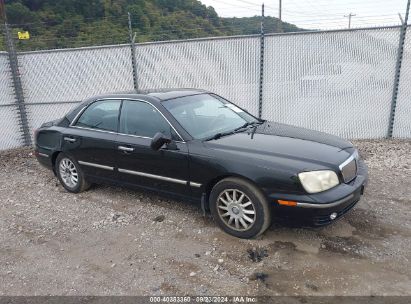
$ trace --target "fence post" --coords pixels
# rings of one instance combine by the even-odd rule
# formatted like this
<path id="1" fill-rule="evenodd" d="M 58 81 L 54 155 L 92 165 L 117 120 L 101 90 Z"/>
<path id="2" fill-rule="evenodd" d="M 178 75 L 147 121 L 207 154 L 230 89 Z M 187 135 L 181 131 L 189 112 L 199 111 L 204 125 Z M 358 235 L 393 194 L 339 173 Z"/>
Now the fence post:
<path id="1" fill-rule="evenodd" d="M 16 99 L 16 104 L 19 117 L 19 122 L 21 133 L 22 139 L 24 146 L 29 146 L 32 144 L 30 132 L 25 104 L 23 91 L 19 68 L 18 59 L 12 36 L 7 21 L 4 24 L 4 29 L 6 41 L 6 48 L 8 55 L 9 63 L 12 76 L 12 82 L 15 95 Z"/>
<path id="2" fill-rule="evenodd" d="M 131 16 L 130 12 L 128 12 L 128 19 L 129 35 L 131 51 L 132 68 L 133 72 L 133 78 L 134 90 L 138 90 L 137 72 L 136 55 L 135 39 L 135 35 L 133 35 L 132 27 Z"/>
<path id="3" fill-rule="evenodd" d="M 264 44 L 265 40 L 264 29 L 264 4 L 262 4 L 261 26 L 260 43 L 260 65 L 259 86 L 259 98 L 258 117 L 261 118 L 262 116 L 262 112 L 263 92 L 263 84 L 264 64 Z"/>
<path id="4" fill-rule="evenodd" d="M 408 19 L 409 15 L 410 5 L 410 0 L 408 0 L 407 3 L 405 18 L 402 24 L 400 32 L 399 45 L 397 54 L 397 58 L 395 72 L 394 84 L 391 103 L 391 107 L 388 127 L 387 138 L 392 138 L 395 119 L 395 115 L 399 86 L 400 82 L 401 68 L 403 56 L 404 46 L 406 35 Z"/>

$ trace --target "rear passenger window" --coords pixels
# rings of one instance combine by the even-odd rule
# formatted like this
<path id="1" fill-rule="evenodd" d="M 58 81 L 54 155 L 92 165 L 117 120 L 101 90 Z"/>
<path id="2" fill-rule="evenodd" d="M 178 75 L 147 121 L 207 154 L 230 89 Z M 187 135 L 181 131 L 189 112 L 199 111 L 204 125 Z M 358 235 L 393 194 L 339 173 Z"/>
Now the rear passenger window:
<path id="1" fill-rule="evenodd" d="M 152 138 L 156 133 L 160 132 L 177 140 L 179 139 L 170 125 L 157 109 L 150 105 L 144 102 L 125 100 L 123 102 L 120 119 L 120 133 L 145 137 Z"/>
<path id="2" fill-rule="evenodd" d="M 103 101 L 98 101 L 92 104 L 81 114 L 80 118 L 76 122 L 75 126 L 108 131 L 117 132 L 118 130 L 118 124 L 119 112 L 121 101 L 119 100 L 101 100 Z"/>

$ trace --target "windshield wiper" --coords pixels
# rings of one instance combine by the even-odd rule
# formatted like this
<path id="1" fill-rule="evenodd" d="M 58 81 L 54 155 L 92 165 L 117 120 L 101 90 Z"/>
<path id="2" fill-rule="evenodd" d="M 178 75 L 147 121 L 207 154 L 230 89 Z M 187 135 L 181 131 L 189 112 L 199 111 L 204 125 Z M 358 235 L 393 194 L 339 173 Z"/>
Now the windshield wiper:
<path id="1" fill-rule="evenodd" d="M 260 124 L 263 122 L 246 122 L 246 123 L 239 127 L 233 130 L 233 132 L 236 132 L 241 130 L 250 126 L 255 126 Z"/>
<path id="2" fill-rule="evenodd" d="M 221 132 L 217 133 L 214 135 L 205 139 L 205 141 L 213 140 L 218 139 L 224 136 L 230 135 L 238 132 L 241 130 L 250 126 L 255 126 L 260 124 L 264 122 L 257 121 L 259 122 L 247 122 L 231 131 L 225 132 Z"/>
<path id="3" fill-rule="evenodd" d="M 230 131 L 228 132 L 221 132 L 217 133 L 214 135 L 204 139 L 206 141 L 218 139 L 224 136 L 230 135 L 235 133 L 234 131 Z"/>

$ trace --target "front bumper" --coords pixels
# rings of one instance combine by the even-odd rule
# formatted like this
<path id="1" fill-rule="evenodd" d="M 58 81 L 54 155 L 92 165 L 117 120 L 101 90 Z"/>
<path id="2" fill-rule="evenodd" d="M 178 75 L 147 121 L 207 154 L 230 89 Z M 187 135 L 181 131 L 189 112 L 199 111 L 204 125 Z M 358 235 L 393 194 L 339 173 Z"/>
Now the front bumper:
<path id="1" fill-rule="evenodd" d="M 347 184 L 341 184 L 329 190 L 317 194 L 303 195 L 299 197 L 295 196 L 278 197 L 275 195 L 270 196 L 274 209 L 273 211 L 275 216 L 293 221 L 297 221 L 302 224 L 307 225 L 321 226 L 329 224 L 342 216 L 351 210 L 359 201 L 367 184 L 368 178 L 368 171 L 364 162 L 360 159 L 358 162 L 358 169 L 357 176 L 354 180 Z M 277 199 L 297 201 L 297 206 L 294 207 L 279 205 Z M 336 217 L 332 220 L 330 215 L 334 213 Z"/>

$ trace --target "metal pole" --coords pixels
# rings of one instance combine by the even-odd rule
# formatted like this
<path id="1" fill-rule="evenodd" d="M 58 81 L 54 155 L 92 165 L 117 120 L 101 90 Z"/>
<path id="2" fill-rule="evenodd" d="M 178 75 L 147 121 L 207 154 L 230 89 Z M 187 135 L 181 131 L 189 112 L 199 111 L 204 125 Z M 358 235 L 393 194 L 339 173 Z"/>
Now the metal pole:
<path id="1" fill-rule="evenodd" d="M 279 11 L 278 24 L 277 28 L 278 32 L 283 32 L 282 23 L 282 0 L 279 0 Z"/>
<path id="2" fill-rule="evenodd" d="M 138 92 L 137 70 L 136 57 L 135 36 L 133 34 L 132 28 L 131 15 L 129 11 L 128 14 L 128 19 L 129 35 L 131 51 L 131 55 L 133 75 L 133 78 L 134 90 Z"/>
<path id="3" fill-rule="evenodd" d="M 260 69 L 259 90 L 259 98 L 258 117 L 261 118 L 262 116 L 262 109 L 263 89 L 263 84 L 264 64 L 264 39 L 265 41 L 264 32 L 264 4 L 262 4 L 261 26 L 260 43 Z"/>
<path id="4" fill-rule="evenodd" d="M 398 95 L 399 84 L 400 82 L 401 68 L 403 56 L 404 46 L 406 35 L 408 21 L 410 8 L 410 0 L 408 0 L 407 3 L 405 18 L 400 31 L 399 48 L 398 48 L 396 65 L 393 90 L 391 103 L 391 107 L 388 127 L 387 138 L 392 138 L 395 119 L 395 114 Z"/>
<path id="5" fill-rule="evenodd" d="M 4 23 L 4 29 L 6 48 L 8 56 L 10 69 L 12 76 L 12 82 L 16 100 L 15 102 L 19 116 L 19 122 L 22 140 L 24 146 L 29 146 L 32 144 L 26 109 L 24 99 L 23 89 L 21 80 L 17 55 L 13 39 L 9 27 L 7 23 L 7 19 L 4 1 L 0 0 L 0 17 Z"/>

